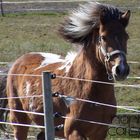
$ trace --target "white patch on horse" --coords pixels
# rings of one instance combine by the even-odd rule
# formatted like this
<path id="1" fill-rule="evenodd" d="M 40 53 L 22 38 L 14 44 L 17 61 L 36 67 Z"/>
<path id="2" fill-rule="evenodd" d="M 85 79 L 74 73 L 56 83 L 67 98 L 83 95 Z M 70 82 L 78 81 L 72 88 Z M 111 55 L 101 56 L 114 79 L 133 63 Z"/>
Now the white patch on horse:
<path id="1" fill-rule="evenodd" d="M 54 54 L 50 53 L 39 53 L 43 58 L 44 56 L 44 59 L 39 67 L 38 66 L 35 70 L 39 69 L 50 64 L 62 62 L 63 64 L 64 60 L 64 59 L 61 58 L 61 55 Z"/>
<path id="2" fill-rule="evenodd" d="M 40 83 L 37 81 L 34 82 L 34 87 L 37 87 L 37 89 Z"/>
<path id="3" fill-rule="evenodd" d="M 28 96 L 30 91 L 31 83 L 28 81 L 26 81 L 26 91 L 25 89 L 26 96 Z"/>
<path id="4" fill-rule="evenodd" d="M 29 100 L 29 110 L 35 112 L 36 110 L 35 106 L 34 105 L 34 104 L 36 97 L 34 97 L 34 95 L 38 95 L 38 93 L 37 89 L 39 89 L 39 87 L 40 83 L 36 80 L 32 86 L 34 88 L 34 92 L 32 92 L 32 96 Z M 37 98 L 38 98 L 38 97 L 37 96 Z"/>
<path id="5" fill-rule="evenodd" d="M 62 63 L 62 66 L 59 67 L 58 70 L 62 70 L 65 69 L 66 74 L 68 72 L 70 68 L 73 63 L 74 60 L 77 55 L 77 53 L 75 52 L 68 52 L 65 58 L 66 59 L 62 59 L 62 56 L 60 55 L 49 53 L 39 53 L 40 55 L 44 57 L 44 59 L 39 67 L 38 66 L 35 70 L 39 69 L 50 64 L 56 63 L 60 63 L 58 62 Z"/>
<path id="6" fill-rule="evenodd" d="M 31 97 L 29 100 L 29 109 L 30 111 L 34 111 L 34 97 Z"/>
<path id="7" fill-rule="evenodd" d="M 67 56 L 65 57 L 65 61 L 62 66 L 57 69 L 61 70 L 65 69 L 66 74 L 67 73 L 72 65 L 74 60 L 77 55 L 77 53 L 75 52 L 68 52 Z"/>

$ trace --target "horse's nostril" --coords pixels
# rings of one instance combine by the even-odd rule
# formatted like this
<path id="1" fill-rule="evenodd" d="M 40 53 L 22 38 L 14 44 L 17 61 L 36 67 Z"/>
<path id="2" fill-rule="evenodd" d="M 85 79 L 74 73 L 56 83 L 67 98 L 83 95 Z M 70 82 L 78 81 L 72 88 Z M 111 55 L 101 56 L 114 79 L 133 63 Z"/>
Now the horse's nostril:
<path id="1" fill-rule="evenodd" d="M 127 76 L 129 74 L 130 70 L 129 66 L 128 65 L 124 66 L 126 67 L 122 69 L 121 66 L 117 65 L 119 66 L 116 66 L 116 70 L 115 71 L 117 75 L 123 76 Z"/>
<path id="2" fill-rule="evenodd" d="M 121 75 L 121 71 L 118 65 L 116 68 L 116 73 L 117 75 Z"/>

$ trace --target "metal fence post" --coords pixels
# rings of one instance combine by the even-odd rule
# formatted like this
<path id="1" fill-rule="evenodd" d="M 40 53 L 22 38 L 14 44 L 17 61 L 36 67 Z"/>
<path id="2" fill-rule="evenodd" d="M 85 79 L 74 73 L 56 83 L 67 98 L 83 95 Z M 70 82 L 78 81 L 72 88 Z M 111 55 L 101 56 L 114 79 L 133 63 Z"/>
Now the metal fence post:
<path id="1" fill-rule="evenodd" d="M 1 0 L 0 1 L 1 13 L 1 14 L 4 18 L 4 14 L 3 5 L 3 1 Z"/>
<path id="2" fill-rule="evenodd" d="M 54 140 L 54 125 L 53 110 L 53 103 L 52 99 L 51 86 L 51 73 L 49 72 L 43 72 L 42 84 L 43 88 L 43 92 L 44 96 L 43 95 L 44 107 L 44 112 L 45 116 L 44 117 L 45 133 L 45 140 Z"/>

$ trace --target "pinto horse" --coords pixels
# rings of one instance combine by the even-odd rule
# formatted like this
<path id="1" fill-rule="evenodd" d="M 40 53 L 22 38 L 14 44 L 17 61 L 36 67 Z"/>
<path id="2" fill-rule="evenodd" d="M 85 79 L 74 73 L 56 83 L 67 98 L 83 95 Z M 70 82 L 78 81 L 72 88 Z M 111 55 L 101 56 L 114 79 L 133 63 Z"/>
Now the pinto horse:
<path id="1" fill-rule="evenodd" d="M 26 54 L 17 59 L 9 71 L 9 74 L 7 80 L 7 97 L 33 96 L 32 98 L 12 99 L 8 99 L 9 108 L 19 110 L 38 112 L 43 113 L 43 102 L 42 97 L 33 97 L 36 95 L 42 95 L 42 90 L 41 86 L 42 78 L 40 77 L 32 77 L 26 75 L 41 75 L 42 71 L 47 71 L 57 74 L 56 79 L 52 80 L 52 91 L 56 93 L 56 91 L 68 96 L 99 102 L 112 105 L 116 105 L 116 101 L 114 93 L 114 88 L 113 84 L 103 84 L 92 82 L 81 81 L 61 78 L 59 77 L 69 77 L 93 80 L 114 83 L 114 80 L 123 80 L 129 75 L 129 67 L 126 59 L 128 35 L 125 29 L 128 24 L 130 15 L 130 10 L 124 12 L 113 6 L 92 2 L 82 5 L 71 13 L 64 23 L 62 23 L 59 32 L 65 39 L 72 43 L 76 44 L 81 48 L 77 53 L 71 52 L 64 58 L 60 55 L 48 53 L 40 53 L 34 52 Z M 97 122 L 100 122 L 110 124 L 116 113 L 116 108 L 82 102 L 78 100 L 67 106 L 62 98 L 53 98 L 54 112 L 60 112 L 67 117 L 54 119 L 55 125 L 64 124 L 64 131 L 58 131 L 55 135 L 65 138 L 68 140 L 105 140 L 108 131 L 108 127 L 100 124 L 92 124 L 76 120 L 81 119 Z M 10 121 L 14 123 L 25 124 L 31 124 L 32 121 L 38 125 L 44 125 L 43 116 L 32 114 L 15 112 L 11 110 L 10 113 Z M 14 136 L 16 140 L 26 140 L 27 138 L 28 127 L 18 126 L 13 125 L 14 131 Z M 43 140 L 44 131 L 42 128 L 40 138 Z M 22 74 L 24 75 L 17 75 Z"/>

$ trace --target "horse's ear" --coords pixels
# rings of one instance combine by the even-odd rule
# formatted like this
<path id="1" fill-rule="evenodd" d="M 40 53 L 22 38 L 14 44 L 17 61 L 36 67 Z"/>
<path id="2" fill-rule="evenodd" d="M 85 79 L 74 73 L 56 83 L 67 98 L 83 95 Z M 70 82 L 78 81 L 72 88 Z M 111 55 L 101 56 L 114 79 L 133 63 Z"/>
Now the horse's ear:
<path id="1" fill-rule="evenodd" d="M 130 10 L 129 10 L 124 13 L 122 15 L 120 19 L 120 21 L 123 25 L 125 27 L 128 25 L 130 16 L 131 14 Z"/>
<path id="2" fill-rule="evenodd" d="M 101 9 L 100 16 L 100 23 L 103 25 L 107 23 L 108 22 L 107 9 Z"/>

